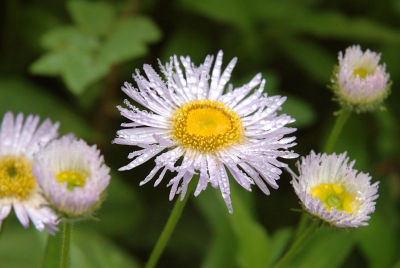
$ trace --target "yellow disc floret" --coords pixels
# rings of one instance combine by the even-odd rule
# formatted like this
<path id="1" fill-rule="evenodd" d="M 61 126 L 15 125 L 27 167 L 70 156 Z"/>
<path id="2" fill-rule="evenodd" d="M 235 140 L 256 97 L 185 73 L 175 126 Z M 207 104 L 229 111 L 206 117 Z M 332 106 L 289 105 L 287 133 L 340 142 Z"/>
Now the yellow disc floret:
<path id="1" fill-rule="evenodd" d="M 172 119 L 173 123 L 173 138 L 179 142 L 182 146 L 205 152 L 212 152 L 226 146 L 236 144 L 241 142 L 243 138 L 243 131 L 242 122 L 239 116 L 233 111 L 220 102 L 207 100 L 196 100 L 186 104 L 176 110 Z"/>
<path id="2" fill-rule="evenodd" d="M 56 174 L 55 176 L 57 180 L 58 180 L 60 184 L 67 182 L 67 189 L 71 191 L 76 187 L 82 187 L 86 184 L 85 183 L 87 175 L 87 172 L 81 172 L 69 170 L 68 170 Z"/>
<path id="3" fill-rule="evenodd" d="M 373 73 L 373 72 L 365 68 L 361 67 L 354 69 L 353 74 L 355 76 L 359 76 L 360 78 L 364 78 L 368 75 Z"/>
<path id="4" fill-rule="evenodd" d="M 32 163 L 28 161 L 22 156 L 17 156 L 5 155 L 0 158 L 0 198 L 4 198 L 8 197 L 13 198 L 18 198 L 18 200 L 25 200 L 29 195 L 34 187 L 36 183 L 35 179 L 32 175 Z"/>
<path id="5" fill-rule="evenodd" d="M 346 211 L 346 213 L 351 213 L 355 212 L 358 208 L 359 204 L 356 199 L 355 195 L 348 193 L 342 185 L 338 184 L 321 184 L 321 185 L 314 187 L 311 191 L 312 196 L 315 197 L 317 196 L 323 203 L 327 208 L 328 212 L 334 207 L 339 211 Z"/>

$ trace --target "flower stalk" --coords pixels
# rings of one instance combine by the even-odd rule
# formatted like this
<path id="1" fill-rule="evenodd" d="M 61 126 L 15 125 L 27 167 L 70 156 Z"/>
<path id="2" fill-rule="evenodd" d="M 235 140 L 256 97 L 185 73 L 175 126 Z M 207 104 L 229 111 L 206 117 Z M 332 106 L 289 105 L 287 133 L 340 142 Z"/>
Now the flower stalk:
<path id="1" fill-rule="evenodd" d="M 309 216 L 304 213 L 303 214 L 299 226 L 292 244 L 283 257 L 275 264 L 274 268 L 277 268 L 286 267 L 286 266 L 288 262 L 300 248 L 302 248 L 314 232 L 318 229 L 319 225 L 319 221 L 317 220 L 312 220 L 311 223 L 306 223 L 310 221 Z"/>
<path id="2" fill-rule="evenodd" d="M 176 200 L 173 208 L 165 226 L 160 235 L 152 251 L 148 261 L 145 268 L 152 268 L 156 267 L 157 263 L 163 252 L 176 226 L 178 222 L 189 197 L 194 190 L 195 182 L 189 183 L 188 190 L 182 201 L 179 199 Z M 191 179 L 197 181 L 197 176 L 195 176 Z"/>
<path id="3" fill-rule="evenodd" d="M 67 268 L 69 267 L 70 257 L 70 246 L 72 227 L 72 223 L 67 221 L 64 221 L 63 226 L 63 234 L 61 246 L 61 253 L 60 264 L 60 268 Z"/>
<path id="4" fill-rule="evenodd" d="M 55 236 L 49 235 L 47 241 L 43 260 L 41 268 L 52 268 L 56 267 L 65 268 L 69 267 L 70 261 L 70 250 L 72 227 L 72 223 L 65 221 L 61 225 L 61 229 Z"/>
<path id="5" fill-rule="evenodd" d="M 335 124 L 330 134 L 326 143 L 323 151 L 329 154 L 333 152 L 334 147 L 341 132 L 351 113 L 350 109 L 343 108 L 338 112 L 338 116 L 336 118 Z"/>

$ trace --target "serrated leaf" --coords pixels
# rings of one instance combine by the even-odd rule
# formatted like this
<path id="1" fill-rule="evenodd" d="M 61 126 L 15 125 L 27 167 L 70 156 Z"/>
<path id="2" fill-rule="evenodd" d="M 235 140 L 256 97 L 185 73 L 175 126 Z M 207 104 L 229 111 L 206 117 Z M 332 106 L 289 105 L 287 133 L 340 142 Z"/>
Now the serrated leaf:
<path id="1" fill-rule="evenodd" d="M 32 74 L 41 75 L 46 75 L 53 76 L 60 75 L 63 69 L 64 64 L 65 60 L 65 54 L 63 53 L 54 52 L 50 52 L 43 55 L 33 63 L 32 64 L 29 69 Z"/>
<path id="2" fill-rule="evenodd" d="M 100 57 L 113 64 L 139 57 L 143 55 L 147 52 L 147 43 L 151 43 L 157 41 L 162 36 L 157 26 L 148 17 L 136 16 L 130 18 L 122 19 L 115 27 L 109 37 L 105 42 L 100 53 Z"/>
<path id="3" fill-rule="evenodd" d="M 34 62 L 31 66 L 30 71 L 35 74 L 46 75 L 61 75 L 69 90 L 76 95 L 82 94 L 86 87 L 106 75 L 110 67 L 109 63 L 96 56 L 100 44 L 97 40 L 84 34 L 75 28 L 67 26 L 63 26 L 55 29 L 45 34 L 42 39 L 42 46 L 50 51 Z"/>
<path id="4" fill-rule="evenodd" d="M 83 51 L 75 51 L 75 53 L 68 53 L 66 56 L 62 73 L 62 77 L 67 86 L 73 93 L 77 95 L 82 94 L 86 87 L 92 83 L 98 80 L 107 74 L 110 67 L 108 63 L 107 63 L 101 59 L 98 59 Z"/>
<path id="5" fill-rule="evenodd" d="M 113 7 L 109 4 L 105 2 L 74 1 L 70 1 L 67 3 L 67 7 L 71 16 L 73 20 L 82 30 L 84 32 L 95 35 L 104 35 L 108 32 L 115 17 L 115 12 Z"/>
<path id="6" fill-rule="evenodd" d="M 60 26 L 50 31 L 45 33 L 41 38 L 41 44 L 43 48 L 50 50 L 70 51 L 79 50 L 91 51 L 97 48 L 99 44 L 97 40 L 83 33 L 76 28 L 71 26 Z"/>

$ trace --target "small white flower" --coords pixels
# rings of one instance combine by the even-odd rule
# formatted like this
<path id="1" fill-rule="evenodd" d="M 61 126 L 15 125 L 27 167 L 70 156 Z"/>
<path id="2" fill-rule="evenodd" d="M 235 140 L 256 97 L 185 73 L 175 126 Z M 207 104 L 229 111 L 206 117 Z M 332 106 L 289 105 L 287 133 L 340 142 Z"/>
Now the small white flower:
<path id="1" fill-rule="evenodd" d="M 51 140 L 59 136 L 57 131 L 59 124 L 52 124 L 50 120 L 46 119 L 39 127 L 39 116 L 29 115 L 24 122 L 23 113 L 19 113 L 14 120 L 14 116 L 12 112 L 7 112 L 3 118 L 0 131 L 0 228 L 3 221 L 9 214 L 13 206 L 17 217 L 21 223 L 26 229 L 29 225 L 29 217 L 37 229 L 41 231 L 45 229 L 50 233 L 54 234 L 57 229 L 57 217 L 47 205 L 46 200 L 42 197 L 40 188 L 35 178 L 32 173 L 33 157 L 37 152 Z"/>
<path id="2" fill-rule="evenodd" d="M 378 196 L 378 182 L 371 184 L 371 177 L 367 174 L 358 171 L 353 168 L 355 161 L 350 162 L 345 152 L 339 155 L 334 154 L 328 155 L 311 153 L 310 155 L 301 158 L 301 163 L 297 163 L 299 171 L 299 175 L 292 173 L 293 178 L 291 182 L 297 195 L 308 212 L 338 227 L 358 227 L 364 225 L 368 225 L 369 216 L 375 209 L 375 200 Z"/>
<path id="3" fill-rule="evenodd" d="M 342 104 L 350 107 L 354 107 L 359 111 L 369 110 L 380 104 L 390 93 L 390 75 L 385 71 L 386 67 L 385 64 L 379 65 L 380 58 L 380 54 L 374 52 L 367 49 L 364 53 L 359 46 L 352 46 L 346 49 L 345 53 L 339 52 L 339 65 L 333 79 L 334 84 L 333 89 Z"/>
<path id="4" fill-rule="evenodd" d="M 88 215 L 96 209 L 102 202 L 103 193 L 108 185 L 110 180 L 109 169 L 104 163 L 103 157 L 97 149 L 95 145 L 89 146 L 84 140 L 78 140 L 72 135 L 68 135 L 53 141 L 40 152 L 36 156 L 36 160 L 33 168 L 33 172 L 37 178 L 39 184 L 43 190 L 43 194 L 48 200 L 50 204 L 60 215 L 66 219 L 80 218 Z"/>
<path id="5" fill-rule="evenodd" d="M 245 190 L 251 191 L 251 185 L 256 184 L 265 194 L 269 194 L 266 183 L 276 190 L 281 168 L 287 166 L 276 158 L 296 158 L 297 154 L 287 149 L 295 145 L 295 137 L 283 137 L 296 130 L 284 126 L 296 120 L 285 114 L 277 114 L 287 97 L 275 96 L 269 97 L 264 91 L 265 80 L 258 73 L 249 83 L 234 89 L 228 82 L 237 59 L 233 58 L 224 71 L 221 70 L 223 52 L 219 51 L 212 69 L 213 57 L 209 55 L 205 59 L 204 63 L 197 67 L 192 63 L 190 58 L 173 56 L 165 66 L 160 65 L 165 81 L 148 64 L 143 67 L 146 77 L 141 75 L 138 70 L 133 77 L 137 83 L 138 89 L 126 82 L 122 90 L 132 99 L 146 109 L 142 110 L 125 101 L 128 108 L 118 107 L 122 115 L 132 122 L 121 124 L 127 128 L 118 131 L 115 143 L 143 148 L 139 150 L 136 149 L 127 157 L 133 161 L 119 170 L 128 170 L 136 167 L 155 157 L 155 166 L 150 173 L 140 184 L 145 184 L 158 174 L 155 187 L 161 182 L 167 170 L 176 171 L 177 175 L 169 181 L 168 186 L 171 186 L 170 200 L 177 194 L 182 193 L 181 198 L 186 194 L 188 185 L 195 173 L 199 175 L 195 196 L 205 189 L 209 183 L 215 188 L 219 188 L 228 208 L 229 212 L 233 211 L 230 198 L 230 189 L 227 170 Z"/>

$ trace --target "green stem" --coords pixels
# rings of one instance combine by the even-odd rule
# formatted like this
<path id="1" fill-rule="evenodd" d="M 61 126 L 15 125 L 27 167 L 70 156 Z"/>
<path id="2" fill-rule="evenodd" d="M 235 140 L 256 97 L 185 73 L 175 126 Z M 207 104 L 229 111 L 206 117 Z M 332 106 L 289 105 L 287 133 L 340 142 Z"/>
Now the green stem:
<path id="1" fill-rule="evenodd" d="M 301 215 L 301 217 L 298 225 L 294 235 L 293 240 L 297 239 L 298 238 L 300 234 L 302 234 L 308 223 L 310 218 L 308 214 L 304 212 L 302 212 Z"/>
<path id="2" fill-rule="evenodd" d="M 288 250 L 285 254 L 277 263 L 273 268 L 277 268 L 286 267 L 286 266 L 288 262 L 298 250 L 299 249 L 303 247 L 306 241 L 307 241 L 311 234 L 313 234 L 317 228 L 319 222 L 315 220 L 313 220 L 310 225 L 306 228 L 300 233 L 298 234 L 296 231 L 296 236 L 292 244 Z"/>
<path id="3" fill-rule="evenodd" d="M 161 234 L 159 237 L 146 265 L 145 268 L 152 268 L 156 267 L 157 263 L 163 252 L 172 234 L 181 215 L 184 207 L 187 202 L 188 198 L 191 194 L 195 184 L 193 181 L 197 176 L 194 176 L 189 184 L 187 192 L 183 200 L 176 200 L 173 209 Z"/>
<path id="4" fill-rule="evenodd" d="M 48 235 L 48 237 L 44 255 L 42 264 L 40 268 L 68 267 L 69 261 L 69 254 L 71 234 L 72 224 L 73 223 L 63 222 L 60 227 L 60 230 L 54 235 Z"/>
<path id="5" fill-rule="evenodd" d="M 70 222 L 64 221 L 63 225 L 64 225 L 63 235 L 62 239 L 61 250 L 60 264 L 60 268 L 65 268 L 69 267 L 69 260 L 70 244 L 72 227 L 72 223 Z"/>
<path id="6" fill-rule="evenodd" d="M 343 108 L 337 113 L 339 114 L 337 118 L 334 126 L 331 132 L 325 145 L 324 151 L 328 154 L 332 153 L 336 142 L 340 133 L 342 129 L 349 117 L 351 113 L 351 110 Z"/>

